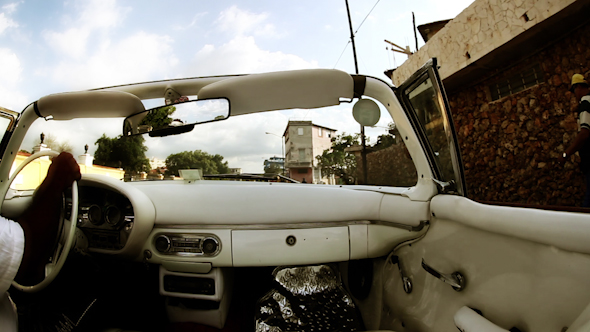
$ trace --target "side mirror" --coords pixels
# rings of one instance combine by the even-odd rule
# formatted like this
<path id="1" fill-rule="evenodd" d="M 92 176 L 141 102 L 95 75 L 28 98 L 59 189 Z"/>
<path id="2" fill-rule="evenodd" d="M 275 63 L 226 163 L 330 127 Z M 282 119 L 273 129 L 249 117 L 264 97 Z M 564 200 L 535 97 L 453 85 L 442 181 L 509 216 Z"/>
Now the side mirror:
<path id="1" fill-rule="evenodd" d="M 125 119 L 123 129 L 123 136 L 130 136 L 139 135 L 147 133 L 152 137 L 173 135 L 191 131 L 196 124 L 223 120 L 228 118 L 230 113 L 230 107 L 229 100 L 222 98 L 217 99 L 211 99 L 195 100 L 153 108 L 130 116 Z"/>
<path id="2" fill-rule="evenodd" d="M 373 100 L 369 99 L 359 99 L 353 107 L 353 116 L 356 121 L 363 126 L 373 126 L 377 124 L 380 118 L 380 111 L 379 107 Z"/>

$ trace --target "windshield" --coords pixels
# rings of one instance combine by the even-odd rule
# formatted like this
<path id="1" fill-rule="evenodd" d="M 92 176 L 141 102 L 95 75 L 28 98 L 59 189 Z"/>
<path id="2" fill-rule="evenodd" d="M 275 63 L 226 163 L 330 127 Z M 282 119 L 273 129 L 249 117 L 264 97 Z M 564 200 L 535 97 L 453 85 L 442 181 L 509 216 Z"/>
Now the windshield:
<path id="1" fill-rule="evenodd" d="M 341 105 L 318 109 L 299 109 L 267 112 L 233 116 L 223 120 L 197 124 L 192 131 L 181 134 L 162 137 L 152 137 L 145 135 L 122 137 L 123 119 L 78 119 L 66 121 L 50 121 L 38 120 L 32 125 L 21 147 L 21 156 L 48 148 L 60 151 L 69 151 L 77 158 L 84 172 L 104 174 L 130 181 L 155 180 L 177 180 L 182 179 L 179 171 L 183 169 L 199 169 L 203 179 L 215 180 L 270 181 L 340 185 L 366 184 L 371 185 L 406 187 L 415 185 L 417 179 L 416 170 L 388 112 L 381 106 L 381 118 L 375 126 L 365 127 L 366 143 L 363 150 L 360 134 L 361 127 L 354 119 L 352 113 L 353 103 L 342 103 Z M 149 100 L 144 102 L 146 109 L 164 104 L 164 100 Z M 367 165 L 366 183 L 363 165 L 363 154 Z"/>

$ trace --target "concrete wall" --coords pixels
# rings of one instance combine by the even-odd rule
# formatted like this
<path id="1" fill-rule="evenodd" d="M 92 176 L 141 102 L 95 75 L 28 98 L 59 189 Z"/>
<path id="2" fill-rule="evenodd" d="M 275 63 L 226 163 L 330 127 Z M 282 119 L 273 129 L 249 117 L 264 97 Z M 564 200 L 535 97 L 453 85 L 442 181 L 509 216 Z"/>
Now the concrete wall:
<path id="1" fill-rule="evenodd" d="M 439 71 L 442 80 L 463 69 L 510 41 L 527 30 L 544 21 L 574 2 L 574 0 L 477 0 L 450 22 L 434 36 L 417 52 L 393 72 L 392 80 L 394 85 L 398 86 L 415 71 L 431 58 L 437 57 L 440 67 Z"/>
<path id="2" fill-rule="evenodd" d="M 300 122 L 291 122 L 287 130 L 288 132 L 288 138 L 285 142 L 286 146 L 285 149 L 287 168 L 290 162 L 303 162 L 312 163 L 312 130 L 311 121 L 302 121 Z M 305 149 L 305 158 L 300 158 L 299 149 Z M 303 130 L 302 136 L 298 134 L 299 129 Z"/>
<path id="3" fill-rule="evenodd" d="M 312 148 L 313 160 L 314 166 L 316 163 L 315 157 L 322 154 L 324 150 L 331 148 L 332 144 L 331 137 L 336 133 L 325 128 L 321 128 L 322 136 L 319 136 L 320 128 L 315 126 L 312 128 Z"/>

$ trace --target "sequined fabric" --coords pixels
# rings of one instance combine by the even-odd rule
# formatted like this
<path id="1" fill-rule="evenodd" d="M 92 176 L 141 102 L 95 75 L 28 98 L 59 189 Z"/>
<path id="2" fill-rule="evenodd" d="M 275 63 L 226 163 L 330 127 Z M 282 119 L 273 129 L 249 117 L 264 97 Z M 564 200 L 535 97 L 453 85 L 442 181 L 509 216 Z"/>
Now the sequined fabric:
<path id="1" fill-rule="evenodd" d="M 328 265 L 319 265 L 315 266 L 295 267 L 279 267 L 272 273 L 278 286 L 259 300 L 256 316 L 256 332 L 270 332 L 303 331 L 308 332 L 331 331 L 358 331 L 361 327 L 361 319 L 351 297 L 342 286 L 340 277 L 337 271 Z"/>

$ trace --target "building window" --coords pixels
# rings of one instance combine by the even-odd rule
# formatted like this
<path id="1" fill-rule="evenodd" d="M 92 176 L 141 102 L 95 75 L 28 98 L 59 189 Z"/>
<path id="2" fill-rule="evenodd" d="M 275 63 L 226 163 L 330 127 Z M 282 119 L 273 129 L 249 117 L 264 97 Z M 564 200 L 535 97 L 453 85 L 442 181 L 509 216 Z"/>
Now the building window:
<path id="1" fill-rule="evenodd" d="M 322 128 L 318 128 L 318 136 L 321 137 L 322 135 Z"/>
<path id="2" fill-rule="evenodd" d="M 298 169 L 297 169 L 299 174 L 306 174 L 308 173 L 308 169 L 306 168 L 300 168 Z"/>
<path id="3" fill-rule="evenodd" d="M 299 151 L 299 161 L 304 161 L 305 159 L 305 149 L 301 149 L 297 150 Z"/>
<path id="4" fill-rule="evenodd" d="M 303 128 L 298 128 L 298 135 L 303 135 Z"/>
<path id="5" fill-rule="evenodd" d="M 514 94 L 526 89 L 544 82 L 544 74 L 539 64 L 535 64 L 522 70 L 511 76 L 506 77 L 490 85 L 489 86 L 492 101 Z"/>

